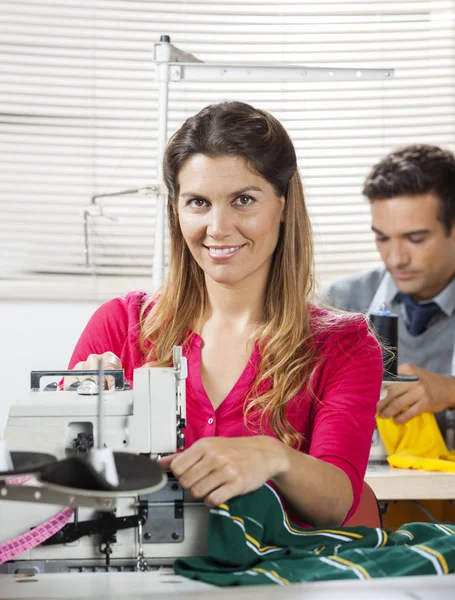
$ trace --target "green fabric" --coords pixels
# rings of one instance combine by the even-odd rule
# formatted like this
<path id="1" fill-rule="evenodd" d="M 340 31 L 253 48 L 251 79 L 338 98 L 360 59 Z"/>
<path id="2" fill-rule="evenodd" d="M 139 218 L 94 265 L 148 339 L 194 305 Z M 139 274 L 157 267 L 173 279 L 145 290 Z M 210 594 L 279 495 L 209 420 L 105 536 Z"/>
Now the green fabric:
<path id="1" fill-rule="evenodd" d="M 455 526 L 424 523 L 411 523 L 394 532 L 364 527 L 344 527 L 329 529 L 310 529 L 301 527 L 292 523 L 285 511 L 279 497 L 271 487 L 265 485 L 257 491 L 234 499 L 209 512 L 208 557 L 179 559 L 174 562 L 175 573 L 220 586 L 240 585 L 279 584 L 338 579 L 365 579 L 379 577 L 455 573 Z"/>

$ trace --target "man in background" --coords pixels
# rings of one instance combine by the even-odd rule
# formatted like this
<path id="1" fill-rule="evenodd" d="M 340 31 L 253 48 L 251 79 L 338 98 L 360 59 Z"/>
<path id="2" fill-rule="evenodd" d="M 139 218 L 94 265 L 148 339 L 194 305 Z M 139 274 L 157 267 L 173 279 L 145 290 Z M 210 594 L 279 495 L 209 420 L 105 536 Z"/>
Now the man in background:
<path id="1" fill-rule="evenodd" d="M 405 147 L 388 154 L 372 169 L 365 182 L 363 192 L 370 202 L 373 230 L 383 266 L 362 274 L 342 279 L 331 285 L 327 294 L 327 301 L 337 308 L 369 314 L 385 308 L 399 315 L 398 373 L 418 375 L 419 382 L 395 384 L 389 387 L 387 397 L 378 403 L 378 413 L 384 417 L 391 417 L 398 423 L 403 423 L 424 412 L 435 413 L 448 445 L 453 447 L 453 427 L 449 435 L 446 422 L 453 423 L 451 409 L 455 409 L 455 358 L 454 354 L 455 330 L 455 157 L 451 153 L 436 146 L 418 144 Z"/>

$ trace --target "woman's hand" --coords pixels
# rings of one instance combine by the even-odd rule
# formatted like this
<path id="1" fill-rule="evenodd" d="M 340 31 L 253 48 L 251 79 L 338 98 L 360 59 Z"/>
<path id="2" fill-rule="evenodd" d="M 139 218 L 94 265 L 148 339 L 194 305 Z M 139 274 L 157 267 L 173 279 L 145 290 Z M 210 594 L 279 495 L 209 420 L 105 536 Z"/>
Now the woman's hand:
<path id="1" fill-rule="evenodd" d="M 111 352 L 106 352 L 100 355 L 94 354 L 89 355 L 87 359 L 76 364 L 73 368 L 73 370 L 99 370 L 99 362 L 101 358 L 103 362 L 103 367 L 105 371 L 122 369 L 122 364 L 119 358 Z M 89 377 L 76 377 L 66 377 L 64 380 L 64 388 L 68 389 L 71 384 L 75 382 L 80 382 Z M 113 389 L 115 385 L 114 377 L 110 376 L 106 376 L 104 379 L 104 389 Z"/>
<path id="2" fill-rule="evenodd" d="M 238 438 L 214 437 L 203 438 L 194 443 L 189 449 L 179 454 L 175 454 L 161 458 L 158 462 L 165 469 L 170 469 L 178 479 L 183 488 L 189 489 L 194 497 L 203 499 L 207 507 L 217 506 L 236 496 L 245 494 L 257 489 L 270 479 L 287 471 L 290 465 L 286 446 L 279 440 L 266 436 L 255 436 Z"/>

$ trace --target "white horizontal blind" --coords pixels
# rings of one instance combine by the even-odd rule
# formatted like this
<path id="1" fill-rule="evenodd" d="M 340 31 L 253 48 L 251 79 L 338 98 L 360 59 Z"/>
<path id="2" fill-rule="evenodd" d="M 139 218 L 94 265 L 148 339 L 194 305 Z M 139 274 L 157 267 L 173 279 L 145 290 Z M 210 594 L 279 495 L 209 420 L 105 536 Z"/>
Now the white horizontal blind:
<path id="1" fill-rule="evenodd" d="M 170 85 L 169 134 L 204 105 L 226 99 L 240 99 L 270 111 L 285 124 L 295 143 L 316 236 L 317 279 L 322 283 L 379 263 L 370 228 L 368 205 L 361 196 L 362 182 L 371 165 L 394 146 L 415 142 L 435 143 L 455 150 L 455 0 L 348 2 L 337 0 L 250 1 L 234 0 L 169 1 L 109 0 L 0 0 L 0 268 L 1 286 L 6 294 L 46 294 L 88 297 L 105 297 L 137 287 L 151 288 L 155 205 L 153 196 L 133 195 L 100 199 L 104 216 L 89 219 L 90 268 L 86 266 L 83 213 L 92 196 L 145 186 L 156 177 L 157 135 L 157 88 L 152 51 L 161 34 L 170 35 L 173 44 L 207 62 L 284 62 L 315 66 L 395 68 L 395 79 L 376 81 L 276 83 L 174 83 Z"/>

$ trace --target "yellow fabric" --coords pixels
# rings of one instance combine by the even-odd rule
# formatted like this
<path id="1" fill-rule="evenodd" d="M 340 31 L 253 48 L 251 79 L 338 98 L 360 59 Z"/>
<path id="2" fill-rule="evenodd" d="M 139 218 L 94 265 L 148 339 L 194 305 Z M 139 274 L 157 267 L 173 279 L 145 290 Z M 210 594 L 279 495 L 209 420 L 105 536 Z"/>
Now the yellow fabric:
<path id="1" fill-rule="evenodd" d="M 455 472 L 455 453 L 449 453 L 436 421 L 434 414 L 424 413 L 403 424 L 396 424 L 391 418 L 385 419 L 377 416 L 376 420 L 379 433 L 384 443 L 388 455 L 388 461 L 391 466 L 399 468 L 414 469 L 429 471 L 436 471 Z"/>

